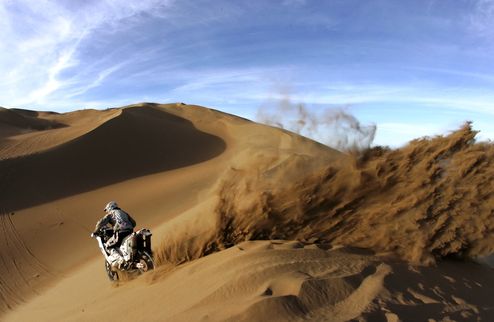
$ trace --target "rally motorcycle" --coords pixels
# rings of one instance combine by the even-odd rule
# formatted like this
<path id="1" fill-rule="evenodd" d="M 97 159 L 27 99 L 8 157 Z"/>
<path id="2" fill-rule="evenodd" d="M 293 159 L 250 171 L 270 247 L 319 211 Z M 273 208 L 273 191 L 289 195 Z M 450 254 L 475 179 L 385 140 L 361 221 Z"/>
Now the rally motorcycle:
<path id="1" fill-rule="evenodd" d="M 105 269 L 108 277 L 112 282 L 119 281 L 119 272 L 125 272 L 131 275 L 139 275 L 150 270 L 154 269 L 155 265 L 152 255 L 151 246 L 151 239 L 152 233 L 147 229 L 142 229 L 131 234 L 124 238 L 118 250 L 115 248 L 108 249 L 106 242 L 113 236 L 113 229 L 106 227 L 102 227 L 101 229 L 90 235 L 97 240 L 100 249 L 105 259 Z"/>

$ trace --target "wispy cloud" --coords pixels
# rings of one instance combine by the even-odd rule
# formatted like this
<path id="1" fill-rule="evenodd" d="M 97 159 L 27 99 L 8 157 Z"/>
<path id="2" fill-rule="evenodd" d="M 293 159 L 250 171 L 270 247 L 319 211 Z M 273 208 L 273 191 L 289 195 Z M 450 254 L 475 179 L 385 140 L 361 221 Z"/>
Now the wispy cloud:
<path id="1" fill-rule="evenodd" d="M 105 107 L 142 101 L 182 101 L 210 106 L 252 116 L 261 104 L 283 99 L 284 95 L 273 89 L 275 84 L 292 85 L 291 100 L 315 109 L 324 106 L 345 106 L 372 109 L 370 122 L 379 123 L 389 123 L 383 128 L 404 135 L 406 127 L 388 125 L 401 123 L 396 119 L 386 119 L 386 111 L 379 106 L 395 106 L 394 114 L 415 109 L 433 111 L 435 116 L 456 115 L 463 119 L 470 116 L 492 120 L 494 113 L 494 66 L 492 41 L 494 34 L 494 0 L 451 1 L 423 0 L 412 3 L 387 0 L 366 2 L 289 0 L 244 2 L 195 0 L 141 0 L 137 1 L 103 0 L 72 1 L 58 0 L 17 0 L 0 2 L 0 105 L 21 107 L 66 110 L 72 107 Z M 418 132 L 427 130 L 413 126 Z"/>
<path id="2" fill-rule="evenodd" d="M 71 98 L 77 96 L 79 96 L 85 93 L 91 89 L 100 86 L 106 78 L 120 69 L 125 65 L 125 63 L 122 63 L 115 65 L 98 72 L 96 78 L 94 79 L 88 84 L 70 91 L 67 95 L 64 96 L 67 98 Z"/>
<path id="3" fill-rule="evenodd" d="M 486 83 L 490 85 L 494 83 L 494 75 L 490 73 L 485 72 L 473 71 L 459 69 L 451 69 L 432 67 L 405 67 L 404 69 L 412 72 L 416 71 L 423 72 L 431 74 L 442 74 L 446 76 L 446 77 L 451 76 L 455 76 L 465 78 L 472 80 L 481 81 Z"/>
<path id="4" fill-rule="evenodd" d="M 242 86 L 248 86 L 255 87 L 255 84 L 266 84 L 269 79 L 289 69 L 285 67 L 278 67 L 274 66 L 267 68 L 255 68 L 233 69 L 222 69 L 194 71 L 193 74 L 184 70 L 181 74 L 185 81 L 183 85 L 178 86 L 174 91 L 181 92 L 187 92 L 195 90 L 214 89 L 220 86 L 228 86 L 238 91 L 240 97 L 244 97 L 242 94 Z"/>
<path id="5" fill-rule="evenodd" d="M 456 110 L 467 112 L 473 112 L 484 113 L 494 115 L 494 92 L 487 91 L 481 89 L 458 87 L 447 87 L 435 84 L 404 84 L 400 85 L 381 83 L 371 84 L 367 83 L 361 84 L 354 82 L 348 83 L 336 83 L 320 86 L 311 86 L 309 90 L 305 84 L 298 86 L 295 82 L 294 87 L 304 87 L 304 91 L 294 91 L 291 95 L 291 99 L 298 102 L 302 102 L 306 104 L 321 105 L 336 105 L 340 106 L 349 105 L 360 105 L 382 103 L 399 105 L 416 103 L 422 106 L 439 109 Z M 269 93 L 270 98 L 281 100 L 285 97 L 285 93 Z M 260 95 L 259 99 L 266 96 L 266 94 L 258 93 Z"/>
<path id="6" fill-rule="evenodd" d="M 494 35 L 494 0 L 477 0 L 473 2 L 475 6 L 474 10 L 469 16 L 470 27 L 473 32 L 477 33 L 478 36 L 492 38 Z"/>
<path id="7" fill-rule="evenodd" d="M 126 28 L 132 18 L 140 13 L 157 11 L 167 5 L 169 1 L 146 0 L 137 2 L 120 2 L 111 0 L 82 2 L 32 1 L 20 0 L 13 2 L 8 1 L 0 3 L 0 19 L 2 27 L 0 31 L 3 49 L 0 55 L 0 61 L 5 62 L 0 67 L 0 72 L 7 77 L 1 83 L 0 93 L 11 105 L 42 104 L 57 90 L 73 85 L 76 79 L 68 79 L 61 75 L 68 69 L 75 69 L 80 63 L 78 56 L 82 42 L 89 39 L 100 30 L 117 30 L 121 28 Z M 119 66 L 112 66 L 99 73 L 95 81 L 85 87 L 89 89 L 95 86 Z"/>

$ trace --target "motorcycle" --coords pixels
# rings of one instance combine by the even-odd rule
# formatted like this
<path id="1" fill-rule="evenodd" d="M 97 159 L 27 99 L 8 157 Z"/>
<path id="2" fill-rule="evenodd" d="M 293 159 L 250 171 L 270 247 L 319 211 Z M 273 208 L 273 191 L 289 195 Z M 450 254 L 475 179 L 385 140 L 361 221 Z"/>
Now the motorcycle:
<path id="1" fill-rule="evenodd" d="M 105 270 L 110 281 L 114 282 L 119 280 L 119 273 L 125 272 L 131 275 L 139 275 L 150 270 L 154 269 L 155 265 L 152 255 L 151 246 L 151 239 L 152 233 L 147 229 L 142 229 L 129 235 L 124 238 L 118 250 L 114 248 L 108 249 L 106 242 L 113 236 L 113 229 L 105 227 L 90 235 L 97 240 L 100 249 L 105 259 Z"/>

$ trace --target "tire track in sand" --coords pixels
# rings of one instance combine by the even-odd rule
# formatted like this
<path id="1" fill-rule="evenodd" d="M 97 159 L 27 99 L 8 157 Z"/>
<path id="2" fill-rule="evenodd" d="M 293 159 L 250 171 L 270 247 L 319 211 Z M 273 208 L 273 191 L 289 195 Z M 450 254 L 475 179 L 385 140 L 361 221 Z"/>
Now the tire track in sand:
<path id="1" fill-rule="evenodd" d="M 12 308 L 17 305 L 24 302 L 27 296 L 38 294 L 35 287 L 41 277 L 53 275 L 50 271 L 33 253 L 25 243 L 16 228 L 10 214 L 0 210 L 0 230 L 1 234 L 0 241 L 0 313 Z"/>

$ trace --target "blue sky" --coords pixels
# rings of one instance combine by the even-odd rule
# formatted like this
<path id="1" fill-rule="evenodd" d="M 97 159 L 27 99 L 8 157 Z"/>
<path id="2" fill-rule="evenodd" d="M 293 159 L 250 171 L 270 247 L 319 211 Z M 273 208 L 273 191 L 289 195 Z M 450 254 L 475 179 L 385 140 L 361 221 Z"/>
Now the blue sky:
<path id="1" fill-rule="evenodd" d="M 340 108 L 353 115 L 365 125 L 377 125 L 375 144 L 398 146 L 413 138 L 446 133 L 457 128 L 466 120 L 472 120 L 482 139 L 494 139 L 494 0 L 344 0 L 200 1 L 156 1 L 76 0 L 52 1 L 0 0 L 0 102 L 0 106 L 59 111 L 120 106 L 143 101 L 160 102 L 182 102 L 207 106 L 255 120 L 265 110 L 279 111 L 280 101 L 292 105 L 303 104 L 307 110 L 317 116 L 327 109 Z"/>

